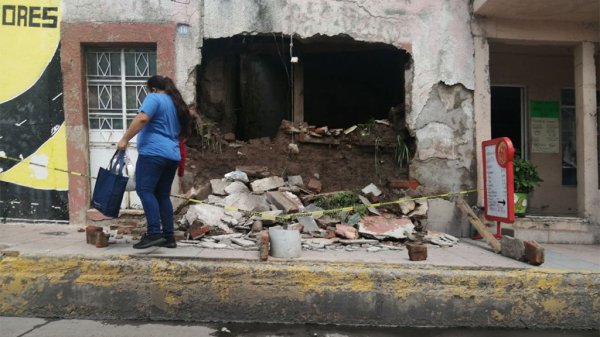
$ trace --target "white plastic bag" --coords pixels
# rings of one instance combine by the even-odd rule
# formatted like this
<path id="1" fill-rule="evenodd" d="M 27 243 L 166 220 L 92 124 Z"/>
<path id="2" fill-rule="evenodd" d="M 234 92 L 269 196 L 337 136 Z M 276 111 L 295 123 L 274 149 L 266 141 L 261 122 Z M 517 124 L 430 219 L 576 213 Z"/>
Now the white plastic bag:
<path id="1" fill-rule="evenodd" d="M 135 191 L 136 187 L 135 182 L 135 166 L 129 157 L 126 152 L 125 159 L 125 170 L 128 177 L 128 181 L 125 190 L 129 192 L 134 191 Z"/>

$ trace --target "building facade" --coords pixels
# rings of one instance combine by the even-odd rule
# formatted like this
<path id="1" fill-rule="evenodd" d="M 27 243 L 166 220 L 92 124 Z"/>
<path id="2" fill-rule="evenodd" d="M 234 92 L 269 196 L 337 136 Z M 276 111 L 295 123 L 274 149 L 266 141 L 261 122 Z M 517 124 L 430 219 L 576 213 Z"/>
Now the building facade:
<path id="1" fill-rule="evenodd" d="M 13 97 L 0 100 L 1 135 L 11 131 L 15 136 L 0 138 L 0 149 L 7 156 L 39 161 L 39 150 L 52 139 L 63 146 L 68 170 L 90 175 L 104 164 L 144 95 L 144 79 L 155 72 L 174 78 L 188 102 L 195 102 L 201 112 L 244 139 L 268 135 L 285 119 L 315 123 L 350 123 L 360 111 L 372 111 L 373 118 L 385 117 L 392 107 L 416 145 L 409 175 L 420 182 L 425 195 L 483 188 L 480 142 L 498 136 L 510 136 L 518 150 L 537 165 L 544 181 L 531 197 L 531 209 L 536 214 L 582 217 L 596 223 L 600 222 L 598 175 L 597 89 L 600 9 L 596 0 L 531 0 L 525 4 L 514 0 L 330 1 L 193 0 L 91 3 L 79 0 L 27 5 L 3 4 L 3 28 L 28 34 L 48 28 L 32 26 L 56 23 L 41 76 L 38 71 L 36 86 L 15 91 Z M 9 173 L 33 171 L 31 163 L 3 161 L 0 176 L 1 196 L 8 219 L 47 219 L 82 224 L 86 221 L 93 183 L 85 176 L 60 174 L 62 184 L 43 188 L 31 183 L 31 173 L 20 182 Z M 431 202 L 435 228 L 466 236 L 465 228 L 449 228 L 458 211 L 447 201 L 440 199 Z M 23 204 L 40 203 L 39 198 L 62 210 L 59 214 L 35 214 Z M 39 131 L 26 122 L 19 127 L 12 126 L 41 114 L 54 128 Z M 26 103 L 14 103 L 28 94 L 35 95 L 42 105 L 25 109 Z M 234 96 L 245 106 L 245 115 L 236 114 L 231 103 Z M 60 150 L 55 150 L 46 163 L 64 163 Z M 139 207 L 135 194 L 126 196 L 124 207 Z M 18 69 L 30 68 L 27 59 L 15 57 Z M 531 114 L 532 107 L 551 107 L 541 115 Z M 279 88 L 291 82 L 293 88 L 291 96 Z M 24 206 L 13 208 L 6 206 L 19 198 Z M 26 135 L 42 132 L 34 143 Z M 4 58 L 0 66 L 11 68 Z M 2 89 L 15 86 L 5 82 Z M 325 107 L 323 97 L 331 97 Z"/>

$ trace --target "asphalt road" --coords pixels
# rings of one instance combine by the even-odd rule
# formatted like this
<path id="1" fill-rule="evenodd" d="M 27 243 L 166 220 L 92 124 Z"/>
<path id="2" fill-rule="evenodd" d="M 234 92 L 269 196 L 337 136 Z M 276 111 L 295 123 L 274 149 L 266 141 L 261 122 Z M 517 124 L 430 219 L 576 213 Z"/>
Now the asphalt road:
<path id="1" fill-rule="evenodd" d="M 0 337 L 140 337 L 226 337 L 338 337 L 453 337 L 503 337 L 507 336 L 524 337 L 600 337 L 600 331 L 546 330 L 524 330 L 504 329 L 500 330 L 451 328 L 447 329 L 419 328 L 384 328 L 305 325 L 235 324 L 195 324 L 164 322 L 151 322 L 129 321 L 125 322 L 82 320 L 69 320 L 65 319 L 57 320 L 34 318 L 0 317 Z"/>

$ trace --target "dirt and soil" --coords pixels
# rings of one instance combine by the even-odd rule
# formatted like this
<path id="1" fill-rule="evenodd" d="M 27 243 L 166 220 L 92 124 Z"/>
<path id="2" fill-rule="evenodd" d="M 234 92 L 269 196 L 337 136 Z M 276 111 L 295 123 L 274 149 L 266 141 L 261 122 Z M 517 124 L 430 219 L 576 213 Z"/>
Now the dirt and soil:
<path id="1" fill-rule="evenodd" d="M 322 193 L 338 191 L 357 191 L 374 182 L 384 193 L 384 198 L 404 193 L 387 188 L 388 179 L 407 179 L 407 169 L 396 164 L 395 154 L 397 141 L 396 133 L 391 126 L 373 123 L 367 125 L 359 125 L 352 133 L 335 137 L 329 136 L 313 139 L 320 142 L 334 142 L 339 144 L 317 144 L 298 141 L 299 137 L 280 131 L 274 139 L 265 138 L 255 139 L 244 142 L 237 140 L 225 141 L 219 133 L 212 132 L 210 136 L 197 136 L 188 140 L 188 158 L 185 169 L 193 175 L 195 188 L 201 191 L 197 197 L 205 198 L 211 190 L 207 187 L 211 179 L 217 179 L 241 166 L 265 166 L 271 175 L 286 177 L 290 175 L 301 175 L 306 185 L 310 178 L 318 177 L 322 184 Z M 297 143 L 300 153 L 291 154 L 288 147 L 290 143 Z"/>

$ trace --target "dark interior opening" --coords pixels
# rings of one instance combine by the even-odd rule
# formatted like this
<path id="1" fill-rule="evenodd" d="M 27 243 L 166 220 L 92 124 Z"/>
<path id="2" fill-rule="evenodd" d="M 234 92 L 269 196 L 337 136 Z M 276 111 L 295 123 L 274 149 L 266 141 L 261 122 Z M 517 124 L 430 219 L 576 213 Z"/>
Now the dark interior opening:
<path id="1" fill-rule="evenodd" d="M 310 124 L 321 125 L 338 128 L 351 126 L 355 124 L 367 123 L 371 119 L 387 119 L 391 107 L 404 106 L 404 77 L 406 53 L 389 45 L 360 43 L 353 42 L 348 44 L 337 43 L 321 52 L 316 47 L 303 54 L 304 66 L 304 120 Z"/>
<path id="2" fill-rule="evenodd" d="M 503 137 L 509 137 L 513 144 L 514 149 L 520 152 L 522 143 L 521 136 L 521 129 L 522 89 L 517 87 L 491 86 L 491 127 L 492 138 Z"/>
<path id="3" fill-rule="evenodd" d="M 299 75 L 292 72 L 289 50 L 289 37 L 274 34 L 259 36 L 249 36 L 241 35 L 228 38 L 205 40 L 202 49 L 202 62 L 198 71 L 197 99 L 199 112 L 217 123 L 222 132 L 232 132 L 241 140 L 275 136 L 283 119 L 292 120 L 293 77 Z M 390 45 L 358 42 L 346 37 L 319 37 L 294 41 L 294 56 L 299 56 L 299 64 L 294 71 L 303 71 L 304 121 L 312 125 L 327 126 L 331 128 L 343 128 L 377 119 L 390 118 L 390 111 L 404 111 L 405 86 L 404 81 L 405 65 L 408 59 L 406 52 Z"/>

